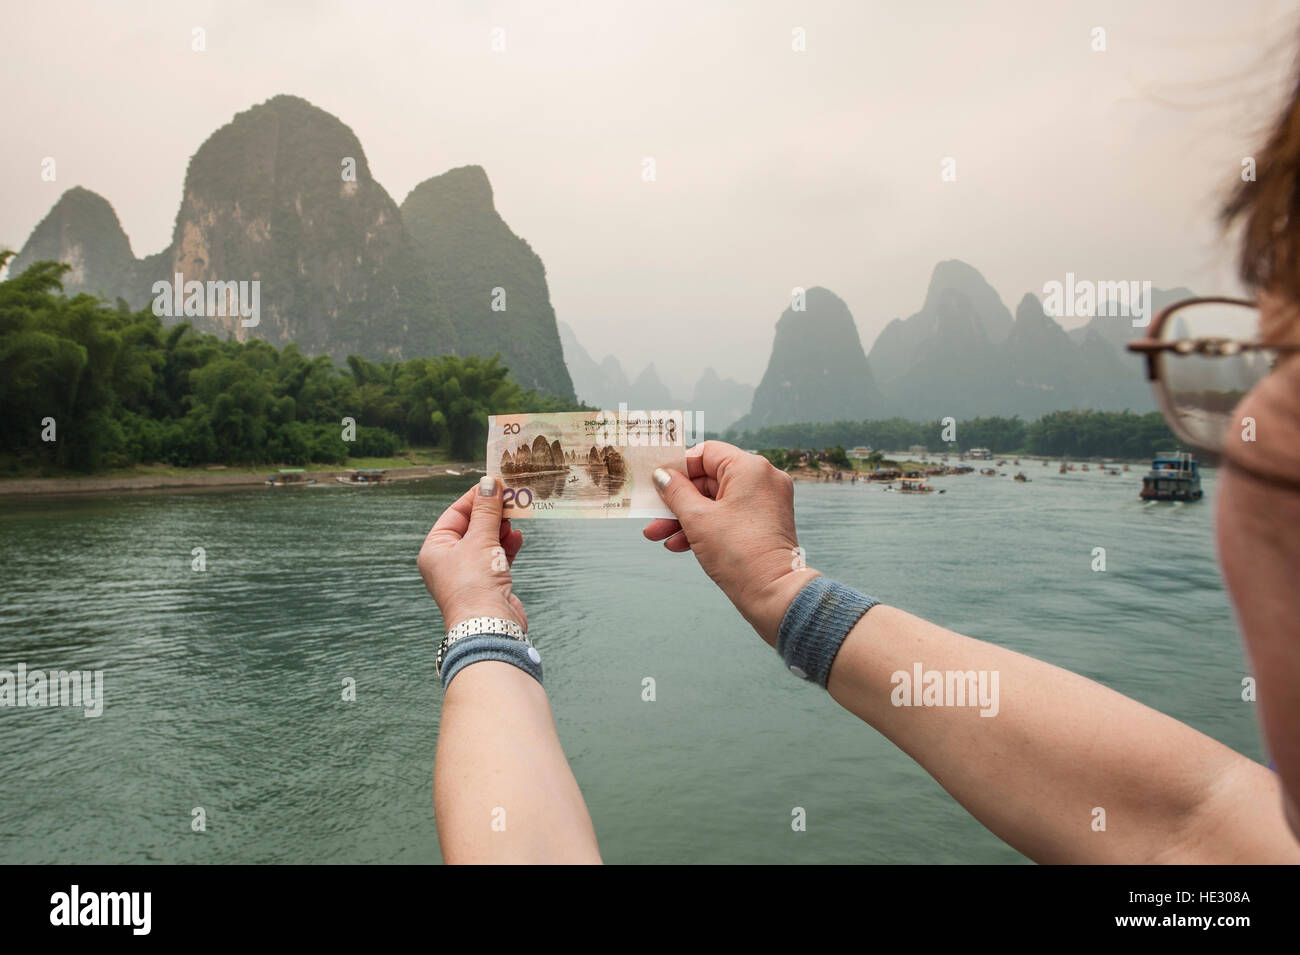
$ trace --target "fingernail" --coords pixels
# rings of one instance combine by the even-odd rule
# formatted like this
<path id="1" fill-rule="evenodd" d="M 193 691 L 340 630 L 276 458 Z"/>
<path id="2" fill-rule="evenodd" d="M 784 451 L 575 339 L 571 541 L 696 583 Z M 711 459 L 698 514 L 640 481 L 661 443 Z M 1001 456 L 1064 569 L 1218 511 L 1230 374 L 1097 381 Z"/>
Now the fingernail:
<path id="1" fill-rule="evenodd" d="M 652 474 L 652 480 L 657 489 L 662 493 L 671 482 L 671 475 L 665 468 L 656 468 Z"/>
<path id="2" fill-rule="evenodd" d="M 480 496 L 491 497 L 495 495 L 496 489 L 496 478 L 490 475 L 485 475 L 480 480 L 478 486 L 478 492 Z"/>

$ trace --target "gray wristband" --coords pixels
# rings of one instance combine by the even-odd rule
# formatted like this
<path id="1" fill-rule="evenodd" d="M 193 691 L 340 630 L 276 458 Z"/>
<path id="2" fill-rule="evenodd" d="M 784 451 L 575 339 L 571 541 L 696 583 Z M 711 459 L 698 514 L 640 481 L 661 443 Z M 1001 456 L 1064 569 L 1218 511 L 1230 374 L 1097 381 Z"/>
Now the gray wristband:
<path id="1" fill-rule="evenodd" d="M 801 589 L 785 613 L 778 632 L 776 649 L 789 670 L 797 676 L 825 688 L 834 659 L 847 635 L 866 612 L 879 601 L 826 577 L 816 577 Z"/>
<path id="2" fill-rule="evenodd" d="M 481 634 L 460 639 L 448 648 L 442 662 L 441 681 L 445 691 L 454 677 L 465 667 L 478 662 L 497 661 L 511 664 L 526 672 L 542 684 L 543 672 L 540 657 L 536 649 L 527 642 L 502 635 Z"/>

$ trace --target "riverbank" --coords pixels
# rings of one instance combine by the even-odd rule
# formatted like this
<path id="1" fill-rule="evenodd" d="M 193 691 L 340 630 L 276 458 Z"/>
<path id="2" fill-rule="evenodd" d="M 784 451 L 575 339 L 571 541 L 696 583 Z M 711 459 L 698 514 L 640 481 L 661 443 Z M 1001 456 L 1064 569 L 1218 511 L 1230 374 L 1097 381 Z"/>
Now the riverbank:
<path id="1" fill-rule="evenodd" d="M 1057 467 L 1063 460 L 1081 473 L 1084 466 L 1089 466 L 1100 474 L 1104 468 L 1146 469 L 1151 459 L 1049 457 L 1038 455 L 1010 455 L 994 456 L 988 459 L 959 459 L 951 457 L 946 461 L 924 458 L 912 458 L 902 454 L 893 454 L 882 463 L 886 468 L 923 471 L 932 467 L 971 467 L 976 475 L 982 468 L 992 468 L 1008 475 L 1024 470 L 1031 479 L 1035 472 L 1045 467 Z M 787 473 L 796 481 L 819 483 L 851 483 L 855 475 L 858 482 L 866 482 L 871 471 L 863 462 L 859 462 L 856 468 L 836 468 L 824 463 L 820 468 L 802 467 L 787 469 Z M 923 475 L 927 480 L 950 475 Z"/>
<path id="2" fill-rule="evenodd" d="M 256 487 L 265 487 L 269 475 L 277 469 L 265 468 L 257 471 L 192 469 L 159 467 L 152 473 L 121 475 L 98 475 L 0 479 L 0 496 L 60 494 L 91 494 L 190 488 L 194 489 Z M 443 476 L 475 475 L 483 473 L 482 462 L 449 463 L 386 468 L 385 481 L 398 481 Z M 334 478 L 349 475 L 356 467 L 308 470 L 305 474 L 319 483 L 336 483 Z"/>

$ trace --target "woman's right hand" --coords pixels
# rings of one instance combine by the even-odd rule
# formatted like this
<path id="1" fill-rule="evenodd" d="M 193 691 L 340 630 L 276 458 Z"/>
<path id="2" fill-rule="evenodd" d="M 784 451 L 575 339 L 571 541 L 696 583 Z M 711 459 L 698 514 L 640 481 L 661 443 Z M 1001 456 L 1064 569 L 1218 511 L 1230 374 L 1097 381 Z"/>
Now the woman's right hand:
<path id="1" fill-rule="evenodd" d="M 654 476 L 660 494 L 677 519 L 656 519 L 642 532 L 650 540 L 661 541 L 672 552 L 693 551 L 699 563 L 765 641 L 774 646 L 783 615 L 801 588 L 819 573 L 806 567 L 797 540 L 793 508 L 793 479 L 773 466 L 764 458 L 719 441 L 707 441 L 687 451 L 688 476 L 674 469 L 657 469 Z"/>

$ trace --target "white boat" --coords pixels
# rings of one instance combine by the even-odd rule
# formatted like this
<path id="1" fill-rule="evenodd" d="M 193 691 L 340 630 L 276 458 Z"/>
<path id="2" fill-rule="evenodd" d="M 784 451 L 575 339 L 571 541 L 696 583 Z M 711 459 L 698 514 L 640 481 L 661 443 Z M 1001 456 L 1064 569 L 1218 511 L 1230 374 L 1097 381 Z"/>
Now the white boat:
<path id="1" fill-rule="evenodd" d="M 265 483 L 272 487 L 301 487 L 316 484 L 316 479 L 306 477 L 305 469 L 299 468 L 281 468 L 278 473 L 270 476 Z"/>

